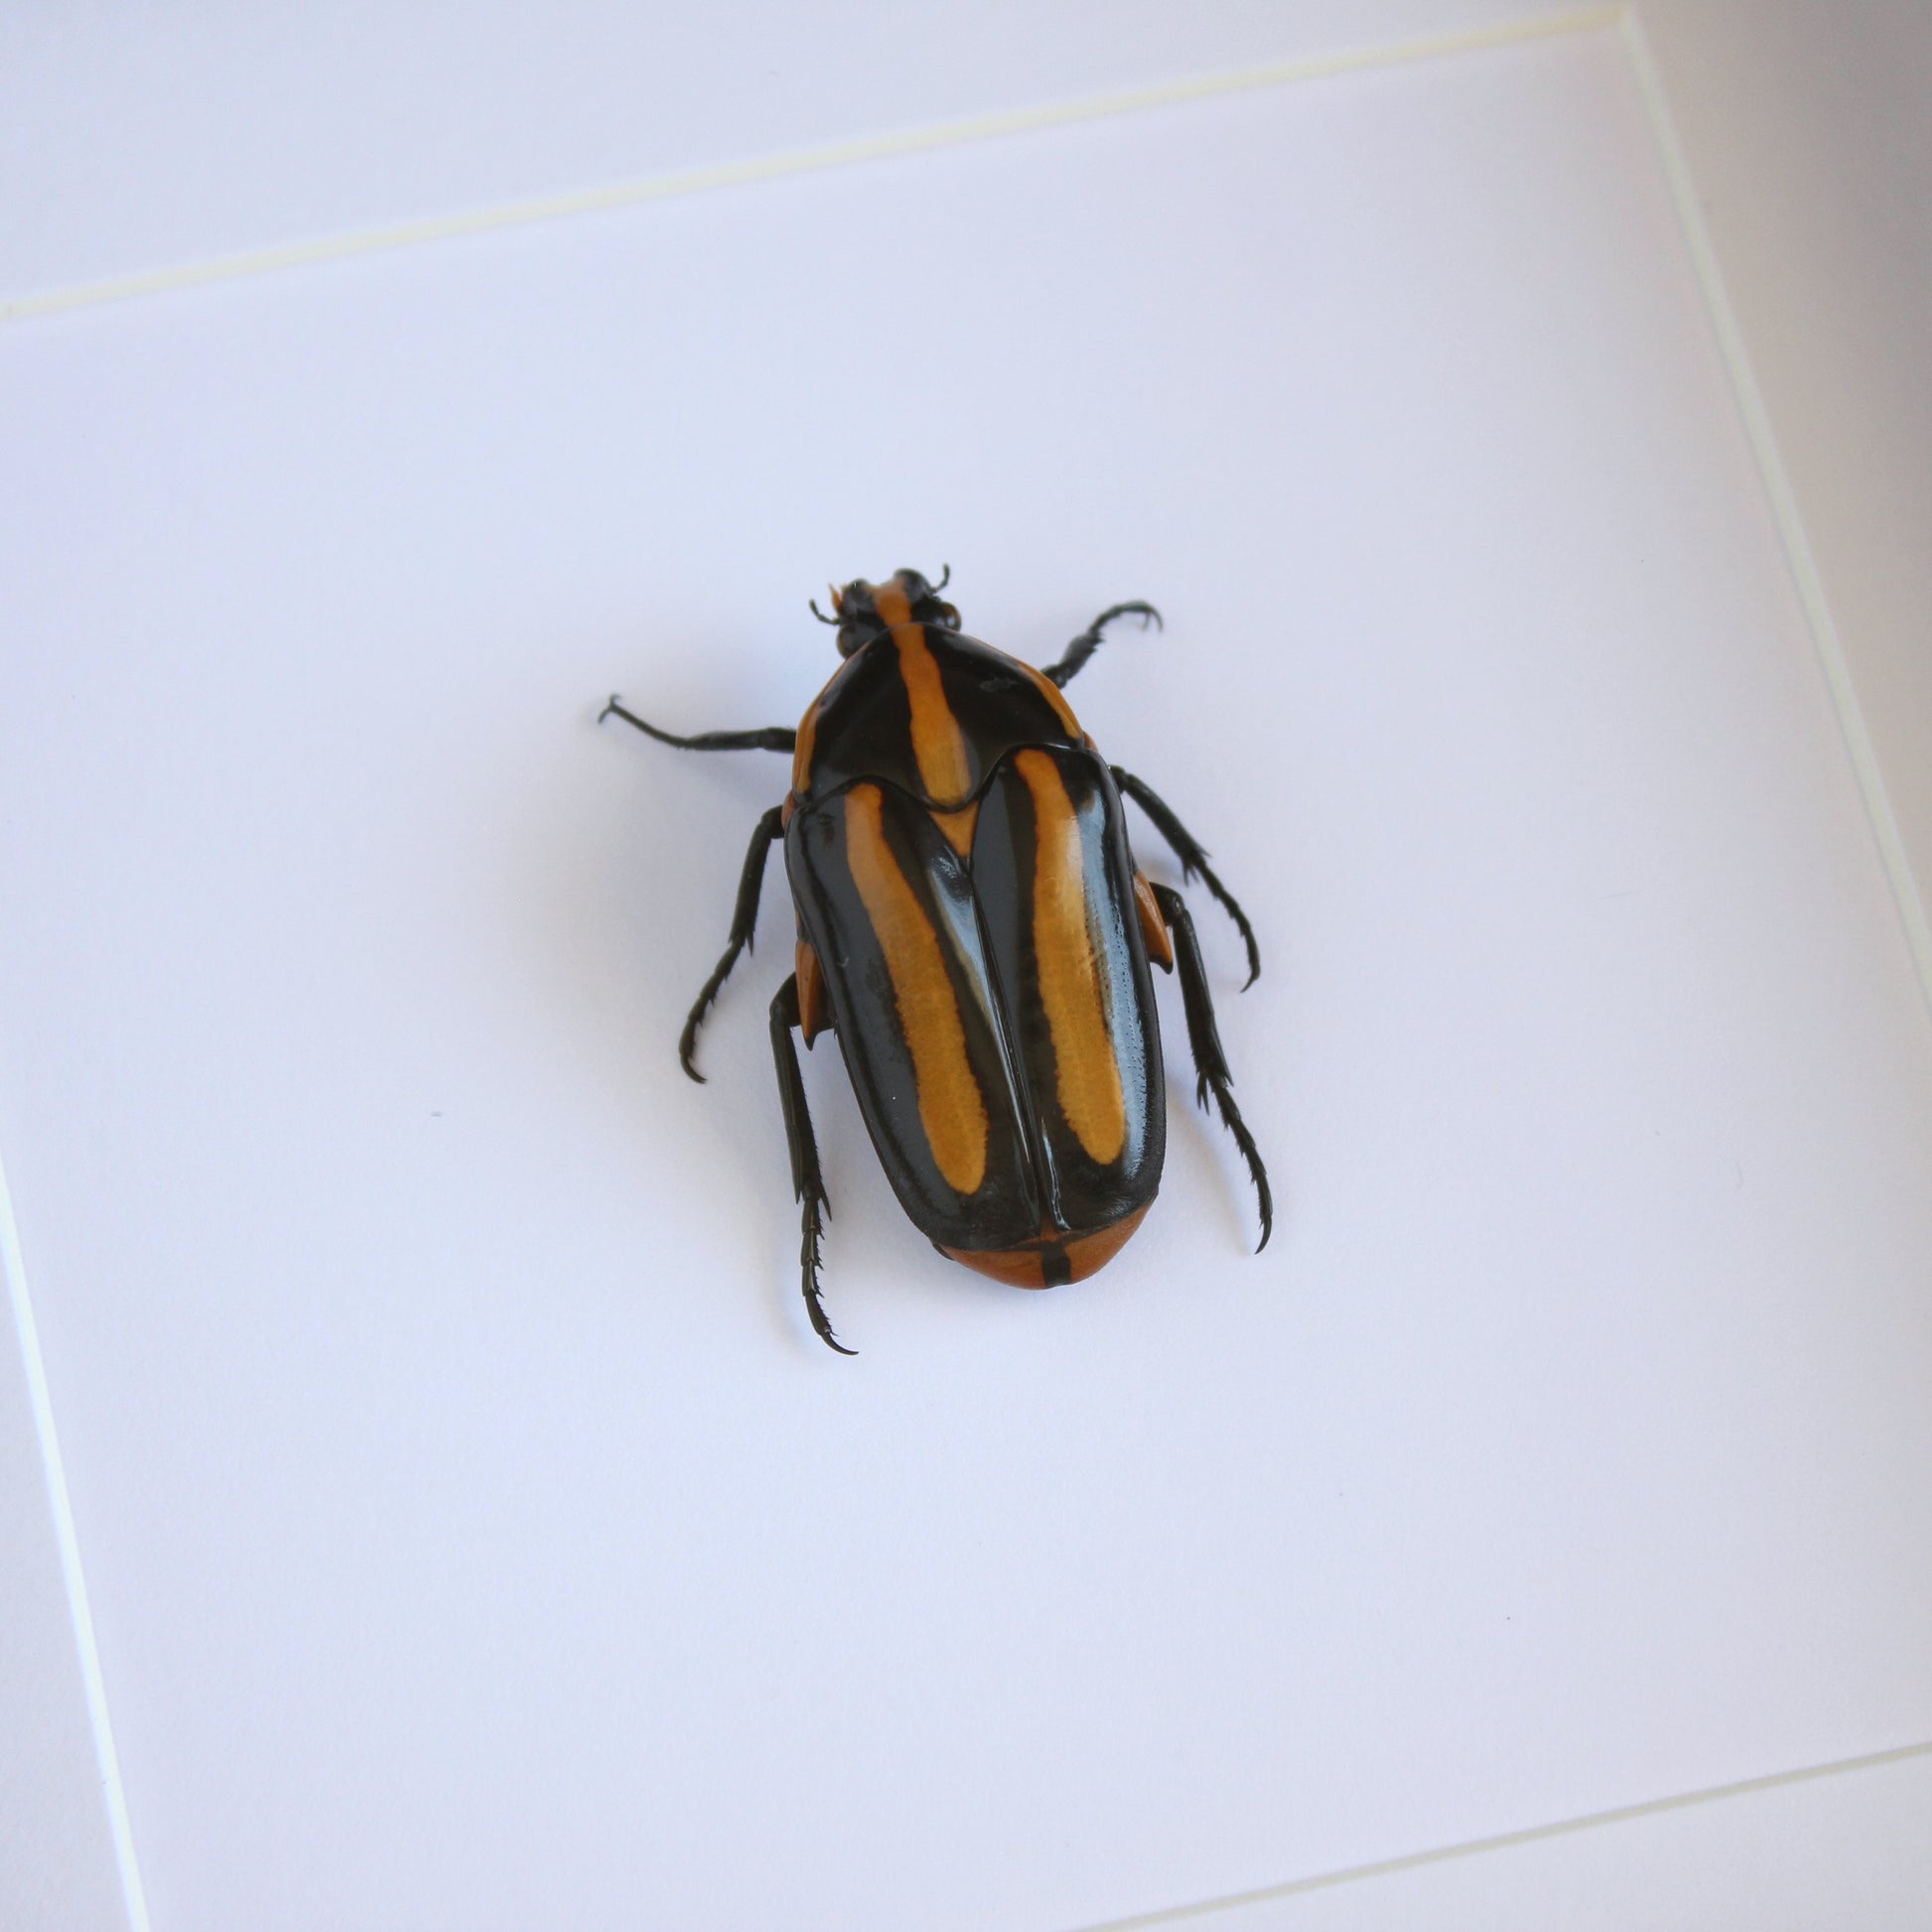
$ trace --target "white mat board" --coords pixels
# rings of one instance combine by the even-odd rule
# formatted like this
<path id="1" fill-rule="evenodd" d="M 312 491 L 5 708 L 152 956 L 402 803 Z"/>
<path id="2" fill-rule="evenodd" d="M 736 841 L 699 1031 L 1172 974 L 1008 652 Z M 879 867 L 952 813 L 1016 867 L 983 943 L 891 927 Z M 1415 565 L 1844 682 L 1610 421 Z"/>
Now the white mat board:
<path id="1" fill-rule="evenodd" d="M 1607 36 L 1193 107 L 64 319 L 0 342 L 20 499 L 0 530 L 14 619 L 0 776 L 0 1115 L 147 1886 L 158 1925 L 1068 1925 L 1901 1741 L 1932 1732 L 1925 1470 L 1932 1448 L 1932 1031 L 1617 45 Z M 801 600 L 825 578 L 950 561 L 969 629 L 1041 658 L 1106 601 L 1155 597 L 1170 631 L 1116 642 L 1070 691 L 1101 747 L 1170 796 L 1258 914 L 1269 970 L 1239 999 L 1233 937 L 1199 908 L 1239 1088 L 1278 1176 L 1283 1225 L 1259 1261 L 1237 1168 L 1176 1091 L 1168 1185 L 1142 1236 L 1088 1288 L 1026 1298 L 946 1267 L 897 1215 L 825 1044 L 807 1069 L 835 1201 L 827 1295 L 858 1363 L 819 1349 L 796 1311 L 795 1231 L 762 1019 L 789 937 L 774 879 L 761 950 L 720 1006 L 692 1088 L 669 1047 L 724 931 L 745 836 L 783 783 L 777 759 L 686 759 L 590 721 L 616 685 L 674 727 L 790 722 L 833 661 Z"/>
<path id="2" fill-rule="evenodd" d="M 195 6 L 23 6 L 0 14 L 0 303 L 275 247 L 765 158 L 1191 78 L 1415 42 L 1559 25 L 1580 11 L 1560 0 L 1201 0 L 1181 10 L 1158 0 L 925 0 L 911 13 L 888 0 L 736 0 L 700 8 L 639 7 L 624 0 L 549 0 L 540 13 L 448 0 L 333 0 L 269 16 L 237 0 L 199 0 Z"/>

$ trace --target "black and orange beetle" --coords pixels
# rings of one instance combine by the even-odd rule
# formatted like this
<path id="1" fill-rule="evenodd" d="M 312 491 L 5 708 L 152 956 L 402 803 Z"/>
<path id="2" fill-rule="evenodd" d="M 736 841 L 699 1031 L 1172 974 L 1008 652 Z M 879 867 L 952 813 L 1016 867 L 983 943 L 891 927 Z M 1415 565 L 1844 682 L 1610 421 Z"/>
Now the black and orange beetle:
<path id="1" fill-rule="evenodd" d="M 820 1238 L 826 1198 L 792 1033 L 836 1032 L 866 1126 L 901 1206 L 942 1254 L 1008 1284 L 1038 1289 L 1086 1278 L 1110 1260 L 1138 1227 L 1160 1184 L 1165 1149 L 1165 1085 L 1150 961 L 1179 974 L 1200 1106 L 1212 1096 L 1253 1176 L 1265 1247 L 1273 1206 L 1263 1162 L 1233 1100 L 1196 937 L 1183 897 L 1139 871 L 1127 840 L 1122 794 L 1139 802 L 1190 878 L 1198 875 L 1240 928 L 1253 984 L 1260 962 L 1252 926 L 1179 820 L 1144 782 L 1101 759 L 1061 693 L 1117 618 L 1160 614 L 1139 601 L 1110 607 L 1042 671 L 960 632 L 958 613 L 920 573 L 902 569 L 884 585 L 857 580 L 832 593 L 838 647 L 843 661 L 797 727 L 674 736 L 611 700 L 605 709 L 665 744 L 696 751 L 766 750 L 793 755 L 791 791 L 759 820 L 745 861 L 728 945 L 686 1020 L 678 1053 L 691 1078 L 698 1027 L 753 935 L 769 845 L 781 838 L 797 922 L 796 967 L 769 1007 L 770 1032 L 802 1229 L 802 1291 L 815 1332 L 844 1354 L 819 1299 Z"/>

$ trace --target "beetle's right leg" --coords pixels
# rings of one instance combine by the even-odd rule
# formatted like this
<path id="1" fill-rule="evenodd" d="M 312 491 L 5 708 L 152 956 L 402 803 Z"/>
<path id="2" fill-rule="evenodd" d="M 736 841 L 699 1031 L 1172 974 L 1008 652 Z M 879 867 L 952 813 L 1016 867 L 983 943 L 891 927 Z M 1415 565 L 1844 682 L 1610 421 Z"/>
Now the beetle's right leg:
<path id="1" fill-rule="evenodd" d="M 814 1331 L 832 1348 L 847 1356 L 857 1352 L 838 1341 L 821 1303 L 819 1277 L 822 1219 L 829 1211 L 804 1088 L 791 1033 L 802 1025 L 795 974 L 786 980 L 770 1006 L 770 1033 L 790 1156 L 795 1198 L 801 1203 L 801 1279 L 803 1296 Z"/>
<path id="2" fill-rule="evenodd" d="M 1042 674 L 1056 685 L 1063 687 L 1085 664 L 1100 645 L 1105 626 L 1122 616 L 1139 615 L 1159 627 L 1163 622 L 1160 613 L 1150 604 L 1138 600 L 1111 607 L 1096 618 L 1083 632 L 1070 641 L 1059 660 L 1042 669 Z"/>
<path id="3" fill-rule="evenodd" d="M 651 725 L 623 706 L 614 693 L 597 720 L 600 724 L 611 715 L 617 715 L 651 738 L 677 748 L 702 751 L 766 750 L 791 754 L 795 747 L 795 731 L 785 728 L 768 728 L 732 732 L 712 732 L 688 736 L 678 736 Z"/>
<path id="4" fill-rule="evenodd" d="M 771 844 L 782 836 L 782 806 L 774 806 L 762 816 L 756 827 L 744 865 L 727 948 L 705 983 L 687 1019 L 679 1040 L 679 1061 L 688 1076 L 702 1084 L 704 1076 L 695 1069 L 693 1058 L 698 1032 L 708 1010 L 732 971 L 741 952 L 752 948 L 765 863 Z"/>
<path id="5" fill-rule="evenodd" d="M 1245 946 L 1250 974 L 1242 990 L 1253 983 L 1260 973 L 1258 942 L 1245 912 L 1207 863 L 1207 854 L 1163 799 L 1141 780 L 1117 765 L 1109 768 L 1121 793 L 1137 801 L 1179 859 L 1184 880 L 1199 875 L 1213 897 L 1224 906 L 1238 927 Z"/>
<path id="6" fill-rule="evenodd" d="M 1232 1080 L 1219 1038 L 1198 941 L 1183 897 L 1172 888 L 1156 885 L 1151 889 L 1173 941 L 1176 968 L 1180 982 L 1190 1048 L 1197 1072 L 1197 1104 L 1205 1110 L 1209 1093 L 1243 1157 L 1256 1189 L 1262 1232 L 1257 1252 L 1266 1246 L 1272 1230 L 1272 1196 L 1265 1169 L 1255 1143 L 1231 1095 Z"/>

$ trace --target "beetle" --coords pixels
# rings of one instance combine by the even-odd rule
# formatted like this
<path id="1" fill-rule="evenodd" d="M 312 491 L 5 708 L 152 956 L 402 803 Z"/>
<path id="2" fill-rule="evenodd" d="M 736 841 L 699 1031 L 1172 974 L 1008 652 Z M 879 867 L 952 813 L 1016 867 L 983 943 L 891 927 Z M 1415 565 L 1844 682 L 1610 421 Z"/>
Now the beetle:
<path id="1" fill-rule="evenodd" d="M 1087 1278 L 1112 1258 L 1139 1226 L 1162 1178 L 1166 1124 L 1163 1060 L 1150 967 L 1178 972 L 1200 1107 L 1212 1098 L 1253 1178 L 1265 1248 L 1274 1216 L 1266 1167 L 1234 1101 L 1193 922 L 1178 891 L 1150 882 L 1132 858 L 1122 798 L 1133 798 L 1178 858 L 1184 881 L 1197 876 L 1239 928 L 1253 984 L 1261 965 L 1252 924 L 1178 818 L 1143 780 L 1101 759 L 1062 693 L 1120 618 L 1162 622 L 1154 606 L 1136 600 L 1104 610 L 1053 663 L 1039 669 L 961 632 L 946 568 L 936 586 L 912 569 L 832 589 L 833 616 L 807 607 L 835 631 L 841 662 L 796 727 L 673 735 L 610 698 L 598 722 L 615 715 L 658 742 L 689 751 L 766 750 L 792 756 L 790 792 L 758 821 L 744 864 L 727 946 L 692 1007 L 679 1039 L 680 1063 L 694 1081 L 698 1030 L 742 953 L 752 946 L 768 850 L 781 840 L 797 924 L 795 967 L 769 1006 L 769 1029 L 801 1226 L 801 1288 L 814 1331 L 844 1355 L 821 1301 L 821 1237 L 829 1207 L 793 1037 L 836 1033 L 870 1137 L 903 1210 L 941 1254 L 1003 1282 L 1035 1290 Z"/>

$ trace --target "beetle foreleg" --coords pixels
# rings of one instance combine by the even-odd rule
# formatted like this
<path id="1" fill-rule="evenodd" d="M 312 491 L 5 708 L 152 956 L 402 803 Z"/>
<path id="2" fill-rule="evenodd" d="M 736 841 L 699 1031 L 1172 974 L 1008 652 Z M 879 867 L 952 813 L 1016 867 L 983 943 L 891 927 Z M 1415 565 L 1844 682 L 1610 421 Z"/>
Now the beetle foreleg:
<path id="1" fill-rule="evenodd" d="M 1156 885 L 1152 890 L 1173 940 L 1190 1047 L 1197 1073 L 1197 1103 L 1204 1111 L 1211 1091 L 1220 1116 L 1247 1164 L 1257 1193 L 1262 1232 L 1257 1252 L 1266 1246 L 1272 1230 L 1272 1196 L 1263 1162 L 1230 1092 L 1232 1081 L 1219 1038 L 1196 933 L 1184 900 L 1174 889 Z"/>
<path id="2" fill-rule="evenodd" d="M 766 728 L 745 731 L 704 733 L 691 736 L 678 736 L 651 725 L 624 707 L 614 693 L 599 717 L 600 724 L 614 714 L 655 740 L 677 748 L 701 751 L 761 750 L 791 754 L 795 748 L 795 731 L 785 728 Z"/>
<path id="3" fill-rule="evenodd" d="M 742 953 L 753 946 L 763 874 L 771 843 L 782 835 L 782 807 L 774 806 L 762 816 L 756 827 L 744 864 L 727 948 L 705 983 L 689 1015 L 679 1039 L 679 1061 L 688 1076 L 702 1084 L 704 1076 L 695 1069 L 693 1058 L 698 1032 L 708 1011 Z"/>
<path id="4" fill-rule="evenodd" d="M 770 1032 L 791 1164 L 795 1198 L 801 1203 L 801 1280 L 803 1297 L 813 1328 L 828 1345 L 842 1354 L 856 1354 L 837 1339 L 821 1303 L 819 1278 L 822 1219 L 829 1211 L 801 1074 L 791 1035 L 802 1024 L 795 975 L 787 979 L 769 1006 Z"/>
<path id="5" fill-rule="evenodd" d="M 1224 906 L 1239 929 L 1246 951 L 1250 971 L 1242 990 L 1253 984 L 1260 971 L 1258 943 L 1247 914 L 1208 865 L 1206 853 L 1160 796 L 1136 776 L 1115 765 L 1111 771 L 1119 789 L 1139 804 L 1178 858 L 1185 880 L 1198 875 L 1212 896 Z"/>
<path id="6" fill-rule="evenodd" d="M 1160 614 L 1150 603 L 1133 601 L 1111 607 L 1096 618 L 1083 632 L 1070 641 L 1060 659 L 1042 669 L 1042 674 L 1057 686 L 1063 687 L 1085 664 L 1100 645 L 1105 626 L 1122 616 L 1139 615 L 1157 626 L 1164 625 Z"/>

